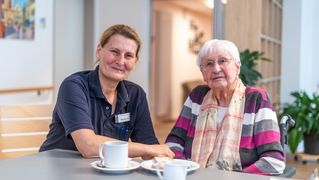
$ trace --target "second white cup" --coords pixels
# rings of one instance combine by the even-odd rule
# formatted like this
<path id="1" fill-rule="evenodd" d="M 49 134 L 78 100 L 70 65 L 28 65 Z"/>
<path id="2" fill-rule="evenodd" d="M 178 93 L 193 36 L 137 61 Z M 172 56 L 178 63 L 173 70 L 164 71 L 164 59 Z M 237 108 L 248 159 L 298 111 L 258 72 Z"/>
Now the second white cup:
<path id="1" fill-rule="evenodd" d="M 185 180 L 187 175 L 187 171 L 188 165 L 181 161 L 177 160 L 173 160 L 169 162 L 164 166 L 163 176 L 159 170 L 159 168 L 157 168 L 157 174 L 161 180 Z"/>
<path id="2" fill-rule="evenodd" d="M 128 166 L 128 144 L 127 142 L 119 141 L 109 141 L 111 142 L 106 142 L 102 144 L 100 144 L 99 149 L 99 154 L 101 161 L 102 159 L 102 164 L 108 168 L 127 168 Z"/>

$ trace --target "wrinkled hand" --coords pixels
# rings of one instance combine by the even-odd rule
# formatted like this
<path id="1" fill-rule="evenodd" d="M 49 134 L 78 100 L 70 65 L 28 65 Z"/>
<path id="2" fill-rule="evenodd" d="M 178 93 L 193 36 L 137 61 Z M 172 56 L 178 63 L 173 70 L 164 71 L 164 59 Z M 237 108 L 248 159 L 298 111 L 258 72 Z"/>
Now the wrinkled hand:
<path id="1" fill-rule="evenodd" d="M 141 157 L 144 159 L 150 159 L 154 157 L 159 157 L 166 156 L 172 158 L 175 156 L 175 155 L 166 144 L 159 145 L 158 144 L 154 145 L 147 145 L 147 154 Z"/>

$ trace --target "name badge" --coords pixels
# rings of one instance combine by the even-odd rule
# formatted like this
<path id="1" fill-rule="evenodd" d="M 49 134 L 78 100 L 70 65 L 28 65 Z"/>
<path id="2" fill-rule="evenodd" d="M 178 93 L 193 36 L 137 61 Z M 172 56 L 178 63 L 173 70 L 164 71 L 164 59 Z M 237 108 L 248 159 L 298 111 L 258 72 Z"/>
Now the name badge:
<path id="1" fill-rule="evenodd" d="M 121 123 L 130 121 L 130 113 L 126 113 L 122 114 L 119 114 L 115 116 L 115 122 L 117 123 Z"/>

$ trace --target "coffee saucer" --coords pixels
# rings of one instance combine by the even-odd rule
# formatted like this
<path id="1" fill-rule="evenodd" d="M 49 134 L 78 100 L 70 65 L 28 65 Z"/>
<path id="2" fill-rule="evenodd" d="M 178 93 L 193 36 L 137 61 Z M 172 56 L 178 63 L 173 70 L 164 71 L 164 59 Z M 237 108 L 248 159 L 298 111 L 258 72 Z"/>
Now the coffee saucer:
<path id="1" fill-rule="evenodd" d="M 102 165 L 100 160 L 96 161 L 95 161 L 89 164 L 93 167 L 93 168 L 105 173 L 118 174 L 127 173 L 140 167 L 140 163 L 135 161 L 131 160 L 128 162 L 128 166 L 124 168 L 111 168 L 105 167 Z"/>

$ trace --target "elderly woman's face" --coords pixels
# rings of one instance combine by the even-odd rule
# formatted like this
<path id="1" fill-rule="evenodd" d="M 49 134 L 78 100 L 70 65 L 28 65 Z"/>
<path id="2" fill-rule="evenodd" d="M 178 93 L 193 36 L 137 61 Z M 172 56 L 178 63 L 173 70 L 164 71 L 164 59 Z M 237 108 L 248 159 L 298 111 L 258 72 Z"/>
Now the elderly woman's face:
<path id="1" fill-rule="evenodd" d="M 102 47 L 99 45 L 97 48 L 96 55 L 100 62 L 100 71 L 101 75 L 108 79 L 111 79 L 115 81 L 120 81 L 126 79 L 131 71 L 133 70 L 136 64 L 137 59 L 136 54 L 137 49 L 137 45 L 135 41 L 118 34 L 112 36 L 106 44 Z"/>
<path id="2" fill-rule="evenodd" d="M 234 83 L 240 72 L 240 68 L 239 64 L 235 62 L 232 58 L 229 53 L 223 51 L 219 51 L 217 52 L 209 52 L 202 58 L 201 67 L 201 71 L 204 79 L 208 86 L 213 89 L 218 90 L 225 90 L 231 87 Z"/>

